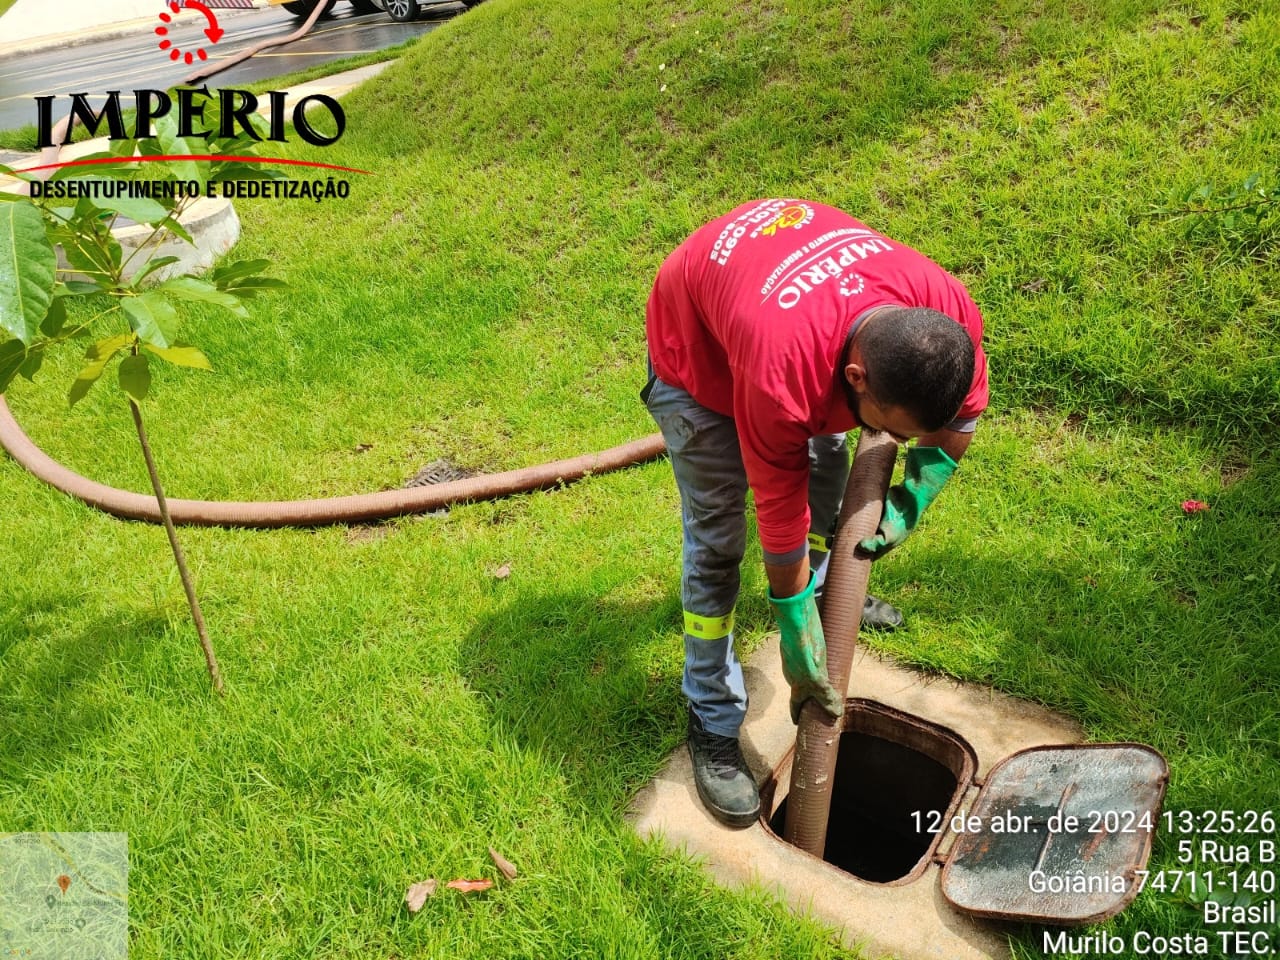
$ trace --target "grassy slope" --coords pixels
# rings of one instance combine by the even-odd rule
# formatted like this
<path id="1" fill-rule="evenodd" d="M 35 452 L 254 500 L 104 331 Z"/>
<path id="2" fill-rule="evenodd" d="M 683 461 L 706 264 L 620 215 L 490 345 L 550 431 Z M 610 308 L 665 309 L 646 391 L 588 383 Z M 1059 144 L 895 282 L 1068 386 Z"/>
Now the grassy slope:
<path id="1" fill-rule="evenodd" d="M 244 255 L 274 254 L 295 291 L 262 303 L 246 325 L 196 317 L 191 330 L 220 371 L 158 380 L 152 438 L 174 495 L 259 498 L 338 493 L 394 485 L 440 455 L 479 469 L 507 468 L 608 445 L 653 429 L 634 398 L 644 360 L 640 313 L 651 272 L 687 230 L 747 196 L 788 193 L 843 204 L 962 275 L 987 313 L 995 402 L 962 475 L 911 542 L 876 571 L 877 590 L 907 609 L 913 630 L 879 645 L 927 667 L 985 681 L 1073 712 L 1096 738 L 1145 740 L 1165 750 L 1174 768 L 1169 807 L 1261 807 L 1277 796 L 1277 567 L 1280 467 L 1273 445 L 1280 400 L 1273 244 L 1252 258 L 1148 213 L 1210 177 L 1228 184 L 1268 165 L 1276 135 L 1277 28 L 1249 4 L 1216 2 L 1159 13 L 1167 4 L 994 3 L 971 15 L 954 3 L 550 4 L 492 0 L 427 39 L 347 104 L 350 130 L 323 160 L 373 170 L 346 204 L 241 204 Z M 549 493 L 361 531 L 189 532 L 184 536 L 233 694 L 211 704 L 162 533 L 96 517 L 0 463 L 0 548 L 22 574 L 0 581 L 0 821 L 15 828 L 124 829 L 131 833 L 135 956 L 822 956 L 836 952 L 824 935 L 757 897 L 710 890 L 695 870 L 635 844 L 618 811 L 680 738 L 674 494 L 663 463 Z M 101 387 L 70 415 L 59 400 L 76 362 L 66 357 L 10 397 L 19 417 L 52 454 L 104 481 L 141 489 L 145 483 L 118 400 Z M 411 920 L 396 905 L 411 880 L 482 873 L 489 843 L 522 866 L 523 882 L 478 900 L 442 899 Z M 1194 930 L 1190 912 L 1149 893 L 1115 923 L 1116 929 Z M 749 563 L 739 617 L 746 647 L 770 629 L 758 569 Z M 1183 518 L 1177 502 L 1192 496 L 1214 504 L 1209 514 Z"/>

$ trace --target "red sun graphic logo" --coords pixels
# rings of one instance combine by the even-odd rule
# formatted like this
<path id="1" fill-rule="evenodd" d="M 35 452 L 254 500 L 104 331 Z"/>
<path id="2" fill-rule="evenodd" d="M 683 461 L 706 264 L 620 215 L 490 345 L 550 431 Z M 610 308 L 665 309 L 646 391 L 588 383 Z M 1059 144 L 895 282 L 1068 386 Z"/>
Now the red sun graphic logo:
<path id="1" fill-rule="evenodd" d="M 171 0 L 168 4 L 169 12 L 160 12 L 159 17 L 163 24 L 155 29 L 155 33 L 161 38 L 158 45 L 161 50 L 168 51 L 170 61 L 182 60 L 187 64 L 192 64 L 197 60 L 204 61 L 208 59 L 206 52 L 202 47 L 185 53 L 168 38 L 169 30 L 168 24 L 173 22 L 173 14 L 179 13 L 184 7 L 201 11 L 209 21 L 209 26 L 204 32 L 211 44 L 217 43 L 224 33 L 219 27 L 215 16 L 209 8 L 196 0 L 185 0 L 185 4 L 178 0 Z"/>

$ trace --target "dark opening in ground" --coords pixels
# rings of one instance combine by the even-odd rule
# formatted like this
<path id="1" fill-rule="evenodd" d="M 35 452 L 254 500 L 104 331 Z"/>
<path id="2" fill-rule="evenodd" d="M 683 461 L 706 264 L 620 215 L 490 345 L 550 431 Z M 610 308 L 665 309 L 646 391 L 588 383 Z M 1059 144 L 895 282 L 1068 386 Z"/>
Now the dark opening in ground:
<path id="1" fill-rule="evenodd" d="M 841 735 L 823 860 L 857 877 L 874 883 L 890 883 L 910 875 L 929 854 L 938 835 L 927 829 L 946 817 L 957 795 L 958 777 L 947 765 L 911 747 L 860 731 L 847 731 Z M 769 819 L 769 826 L 780 838 L 784 835 L 788 802 L 785 797 Z"/>

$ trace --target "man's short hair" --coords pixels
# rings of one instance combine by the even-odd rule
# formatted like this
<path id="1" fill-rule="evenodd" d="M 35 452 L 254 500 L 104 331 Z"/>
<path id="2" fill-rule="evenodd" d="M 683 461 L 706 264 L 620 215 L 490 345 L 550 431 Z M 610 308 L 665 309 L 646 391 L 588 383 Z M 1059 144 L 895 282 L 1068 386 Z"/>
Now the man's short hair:
<path id="1" fill-rule="evenodd" d="M 936 431 L 954 419 L 968 393 L 974 375 L 975 346 L 965 329 L 945 314 L 929 308 L 893 308 L 870 322 L 857 338 L 866 372 L 868 389 L 879 404 L 904 408 L 928 432 Z"/>

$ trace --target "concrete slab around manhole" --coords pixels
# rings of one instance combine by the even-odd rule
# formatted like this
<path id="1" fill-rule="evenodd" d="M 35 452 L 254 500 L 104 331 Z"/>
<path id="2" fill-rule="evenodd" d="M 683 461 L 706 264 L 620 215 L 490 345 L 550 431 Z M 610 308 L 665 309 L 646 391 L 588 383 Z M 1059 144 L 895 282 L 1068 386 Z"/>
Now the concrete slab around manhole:
<path id="1" fill-rule="evenodd" d="M 1004 958 L 1010 956 L 1002 926 L 968 916 L 950 906 L 939 891 L 940 866 L 932 862 L 918 880 L 896 886 L 867 883 L 770 836 L 759 823 L 743 831 L 722 827 L 705 812 L 696 795 L 687 749 L 682 744 L 655 779 L 634 799 L 628 816 L 639 835 L 655 838 L 702 861 L 715 879 L 730 886 L 758 885 L 775 893 L 794 908 L 836 928 L 847 946 L 861 948 L 868 957 L 896 957 L 902 960 Z M 977 754 L 980 779 L 1004 757 L 1022 749 L 1047 744 L 1080 742 L 1083 734 L 1076 722 L 981 686 L 929 677 L 858 650 L 848 696 L 871 699 L 952 729 L 967 741 Z M 788 695 L 775 643 L 765 642 L 745 666 L 751 704 L 742 733 L 743 749 L 759 783 L 765 780 L 795 744 L 795 728 L 789 718 Z"/>

